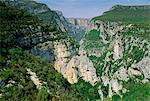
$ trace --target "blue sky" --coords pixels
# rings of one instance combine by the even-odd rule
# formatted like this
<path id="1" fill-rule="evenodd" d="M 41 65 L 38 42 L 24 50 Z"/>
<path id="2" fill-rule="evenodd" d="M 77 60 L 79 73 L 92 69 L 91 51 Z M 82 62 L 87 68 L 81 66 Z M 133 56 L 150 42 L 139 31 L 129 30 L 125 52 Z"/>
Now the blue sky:
<path id="1" fill-rule="evenodd" d="M 35 0 L 38 2 L 44 3 L 48 5 L 50 9 L 54 10 L 58 10 L 62 11 L 64 16 L 67 17 L 84 18 L 91 18 L 95 16 L 100 15 L 105 11 L 106 11 L 114 5 L 118 4 L 127 5 L 145 5 L 150 4 L 150 0 Z"/>

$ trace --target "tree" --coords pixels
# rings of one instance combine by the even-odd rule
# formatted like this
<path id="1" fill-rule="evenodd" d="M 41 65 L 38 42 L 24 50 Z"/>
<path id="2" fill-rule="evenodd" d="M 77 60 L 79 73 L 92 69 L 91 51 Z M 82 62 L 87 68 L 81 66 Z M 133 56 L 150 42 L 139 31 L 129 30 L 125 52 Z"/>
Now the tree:
<path id="1" fill-rule="evenodd" d="M 43 86 L 39 91 L 37 95 L 37 100 L 35 101 L 48 101 L 48 94 L 45 88 Z"/>

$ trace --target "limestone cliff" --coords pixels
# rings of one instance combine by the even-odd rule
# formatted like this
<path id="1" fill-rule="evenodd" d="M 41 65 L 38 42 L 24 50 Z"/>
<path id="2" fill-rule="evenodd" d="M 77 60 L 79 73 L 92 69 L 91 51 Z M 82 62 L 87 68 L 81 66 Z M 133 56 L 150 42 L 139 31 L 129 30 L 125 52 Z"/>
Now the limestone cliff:
<path id="1" fill-rule="evenodd" d="M 80 49 L 79 56 L 74 54 L 73 55 L 72 49 L 71 47 L 67 47 L 68 45 L 63 44 L 65 43 L 60 42 L 56 42 L 54 46 L 55 48 L 55 56 L 56 56 L 55 58 L 56 60 L 54 64 L 56 66 L 54 66 L 56 70 L 62 74 L 68 81 L 68 82 L 72 84 L 77 83 L 79 78 L 81 78 L 87 82 L 91 83 L 92 85 L 96 85 L 95 84 L 98 80 L 96 73 L 96 71 L 94 67 L 93 68 L 93 64 L 89 59 L 84 53 L 83 50 Z"/>
<path id="2" fill-rule="evenodd" d="M 82 27 L 86 29 L 88 28 L 90 19 L 82 18 L 67 18 L 67 21 L 72 24 L 78 26 Z"/>
<path id="3" fill-rule="evenodd" d="M 34 15 L 43 20 L 52 26 L 56 27 L 56 31 L 42 31 L 43 26 L 35 25 L 35 29 L 33 26 L 29 26 L 29 28 L 22 30 L 26 33 L 35 31 L 34 34 L 28 35 L 24 37 L 22 36 L 18 36 L 17 41 L 21 47 L 27 50 L 33 54 L 41 57 L 54 65 L 54 68 L 66 78 L 70 84 L 74 84 L 78 82 L 79 79 L 83 79 L 84 81 L 88 82 L 93 86 L 98 85 L 97 90 L 102 100 L 104 97 L 104 93 L 106 93 L 105 97 L 106 96 L 111 97 L 116 94 L 120 96 L 128 91 L 125 87 L 122 82 L 127 82 L 133 78 L 137 81 L 142 83 L 149 82 L 150 78 L 149 65 L 150 67 L 150 41 L 141 35 L 143 35 L 150 32 L 150 31 L 138 27 L 131 24 L 125 24 L 117 22 L 96 20 L 98 21 L 90 21 L 87 19 L 76 19 L 72 18 L 66 19 L 60 11 L 53 11 L 49 9 L 46 5 L 38 3 L 34 1 L 16 0 L 9 1 L 5 0 L 10 4 L 27 11 Z M 33 78 L 33 82 L 39 87 L 41 84 L 38 79 Z M 78 43 L 71 37 L 68 35 L 70 35 L 76 38 L 76 40 L 80 41 L 80 47 L 78 47 Z M 86 32 L 90 31 L 95 30 L 89 34 L 88 32 L 82 40 L 82 38 Z M 30 75 L 33 74 L 29 69 L 28 72 Z"/>
<path id="4" fill-rule="evenodd" d="M 149 82 L 149 72 L 148 67 L 149 62 L 148 61 L 150 58 L 150 51 L 149 44 L 150 44 L 148 40 L 141 37 L 137 36 L 136 37 L 137 33 L 141 34 L 143 29 L 138 29 L 138 27 L 131 24 L 116 23 L 116 22 L 101 21 L 97 20 L 99 21 L 95 21 L 91 22 L 91 30 L 96 30 L 99 35 L 94 39 L 96 40 L 90 39 L 88 38 L 89 34 L 93 34 L 93 37 L 95 33 L 90 33 L 85 35 L 85 37 L 82 41 L 81 47 L 85 50 L 89 57 L 92 61 L 94 65 L 94 67 L 98 73 L 97 74 L 100 82 L 102 82 L 102 85 L 101 84 L 98 91 L 102 100 L 103 98 L 103 89 L 101 85 L 105 86 L 109 85 L 108 96 L 111 97 L 115 94 L 121 94 L 124 88 L 124 84 L 123 86 L 120 82 L 121 81 L 129 82 L 127 81 L 132 78 L 139 80 L 135 77 L 138 75 L 139 76 L 144 76 L 143 80 L 140 80 L 140 82 Z"/>

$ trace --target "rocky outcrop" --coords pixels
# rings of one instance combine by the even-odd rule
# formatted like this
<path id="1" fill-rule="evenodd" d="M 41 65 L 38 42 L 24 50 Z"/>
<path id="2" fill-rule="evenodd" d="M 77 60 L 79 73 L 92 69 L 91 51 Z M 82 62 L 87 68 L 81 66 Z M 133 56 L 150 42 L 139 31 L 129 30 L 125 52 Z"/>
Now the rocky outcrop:
<path id="1" fill-rule="evenodd" d="M 132 68 L 135 69 L 135 70 L 131 72 L 132 74 L 137 75 L 143 74 L 145 79 L 149 79 L 150 81 L 150 57 L 146 57 L 144 58 L 139 62 L 135 64 L 132 65 Z"/>
<path id="2" fill-rule="evenodd" d="M 82 27 L 86 29 L 88 28 L 90 19 L 78 18 L 67 18 L 67 21 L 72 24 L 77 26 Z"/>
<path id="3" fill-rule="evenodd" d="M 102 83 L 99 87 L 98 92 L 100 94 L 100 98 L 104 100 L 104 92 L 102 87 L 107 87 L 108 91 L 108 95 L 107 96 L 111 97 L 115 94 L 120 95 L 123 93 L 126 93 L 127 90 L 121 82 L 128 82 L 131 78 L 139 82 L 146 83 L 144 82 L 149 82 L 149 72 L 150 70 L 148 68 L 150 65 L 148 61 L 149 61 L 149 56 L 150 50 L 148 41 L 144 39 L 140 39 L 140 36 L 132 36 L 133 34 L 137 35 L 139 33 L 143 33 L 142 30 L 135 27 L 131 24 L 127 25 L 120 23 L 104 21 L 100 21 L 96 20 L 98 21 L 91 21 L 91 24 L 88 26 L 92 26 L 90 30 L 97 30 L 98 33 L 99 31 L 99 40 L 93 41 L 89 40 L 85 38 L 80 42 L 82 43 L 80 47 L 84 48 L 86 54 L 95 58 L 97 59 L 92 61 L 95 62 L 96 69 L 99 70 L 99 67 L 101 67 L 102 73 L 99 73 L 100 77 L 98 77 L 98 81 Z M 92 47 L 91 43 L 91 42 L 96 43 L 97 47 Z M 89 45 L 91 45 L 91 47 L 89 48 L 84 47 Z M 137 30 L 133 30 L 134 27 Z M 100 45 L 100 46 L 97 45 L 101 44 Z M 138 56 L 141 55 L 140 57 Z"/>
<path id="4" fill-rule="evenodd" d="M 33 72 L 29 69 L 26 69 L 28 74 L 30 75 L 30 78 L 36 86 L 37 89 L 41 89 L 42 85 L 42 83 L 38 78 L 36 75 L 37 74 Z"/>
<path id="5" fill-rule="evenodd" d="M 4 0 L 6 4 L 10 4 L 18 8 L 26 11 L 32 14 L 37 16 L 38 18 L 42 20 L 46 23 L 50 25 L 52 27 L 58 30 L 59 31 L 66 32 L 67 30 L 67 25 L 68 25 L 65 19 L 62 14 L 54 11 L 49 8 L 48 7 L 46 4 L 38 3 L 36 1 L 28 0 L 14 0 L 10 1 L 8 0 Z"/>
<path id="6" fill-rule="evenodd" d="M 79 64 L 78 68 L 79 74 L 80 77 L 87 82 L 88 82 L 94 86 L 98 80 L 97 73 L 96 75 L 96 70 L 93 65 L 92 61 L 86 56 L 82 56 L 82 55 L 78 57 L 79 59 Z"/>
<path id="7" fill-rule="evenodd" d="M 91 78 L 92 72 L 90 75 L 87 73 L 85 72 L 89 71 L 96 72 L 94 69 L 90 69 L 91 67 L 93 68 L 93 65 L 91 63 L 88 63 L 90 60 L 86 57 L 79 58 L 79 57 L 75 55 L 74 48 L 73 50 L 74 47 L 70 41 L 68 40 L 69 38 L 68 36 L 64 37 L 64 34 L 59 34 L 62 32 L 66 32 L 75 37 L 79 40 L 81 39 L 85 32 L 85 27 L 83 27 L 69 23 L 68 23 L 66 19 L 60 11 L 53 11 L 47 7 L 47 5 L 39 3 L 37 3 L 34 1 L 27 0 L 27 1 L 22 0 L 8 1 L 6 0 L 6 4 L 10 4 L 20 9 L 22 9 L 32 14 L 37 16 L 40 20 L 41 19 L 51 25 L 57 27 L 57 31 L 59 31 L 58 33 L 48 32 L 43 32 L 42 26 L 35 26 L 38 28 L 33 29 L 35 34 L 32 34 L 29 35 L 25 37 L 21 37 L 17 38 L 17 41 L 21 47 L 27 49 L 33 54 L 41 57 L 49 62 L 54 63 L 54 68 L 59 72 L 71 83 L 75 83 L 77 82 L 79 77 L 83 76 L 83 77 L 85 80 L 90 82 L 94 84 L 96 81 L 95 78 L 96 77 Z M 76 57 L 78 62 L 82 61 L 81 62 L 81 68 L 79 68 L 79 64 L 73 63 L 75 60 Z M 78 67 L 80 71 L 80 74 L 74 67 L 73 69 L 74 66 Z M 85 66 L 84 68 L 84 66 L 86 62 L 90 67 Z M 29 28 L 29 31 L 32 33 L 32 28 Z M 34 31 L 37 29 L 39 31 Z M 95 80 L 94 83 L 93 82 L 92 80 Z M 49 17 L 44 17 L 47 16 Z M 80 36 L 77 35 L 79 34 Z M 87 62 L 86 61 L 84 60 L 87 60 Z"/>
<path id="8" fill-rule="evenodd" d="M 144 75 L 144 82 L 149 82 L 150 78 L 150 65 L 149 61 L 150 61 L 149 57 L 150 53 L 149 42 L 144 40 L 142 42 L 139 38 L 125 35 L 121 35 L 129 28 L 127 27 L 132 27 L 132 25 L 125 26 L 120 23 L 112 22 L 95 21 L 91 21 L 89 25 L 89 19 L 77 19 L 71 18 L 66 20 L 66 19 L 60 11 L 53 11 L 49 9 L 46 5 L 39 4 L 35 2 L 27 1 L 30 2 L 27 6 L 25 1 L 19 0 L 10 2 L 17 7 L 26 10 L 32 14 L 36 15 L 42 19 L 48 16 L 45 21 L 57 27 L 58 32 L 67 32 L 78 40 L 80 40 L 84 35 L 85 31 L 96 29 L 99 33 L 99 41 L 97 41 L 97 46 L 88 50 L 84 49 L 84 41 L 87 39 L 81 41 L 81 45 L 78 51 L 74 46 L 68 38 L 68 36 L 61 36 L 62 34 L 58 34 L 50 32 L 45 33 L 40 31 L 33 35 L 30 35 L 26 37 L 21 37 L 17 40 L 21 47 L 29 47 L 29 50 L 32 54 L 40 56 L 45 59 L 54 64 L 54 68 L 66 78 L 70 84 L 77 83 L 79 79 L 83 79 L 84 81 L 88 82 L 93 86 L 97 84 L 97 82 L 101 82 L 98 91 L 100 95 L 101 99 L 103 99 L 105 90 L 103 91 L 102 87 L 108 87 L 108 96 L 111 97 L 115 94 L 120 95 L 123 91 L 124 87 L 121 82 L 127 82 L 131 77 L 136 78 L 136 76 L 140 76 Z M 37 87 L 40 88 L 42 84 L 37 78 L 35 73 L 28 69 L 28 74 L 30 74 L 32 80 Z M 92 64 L 95 62 L 87 56 L 94 56 L 96 59 L 96 64 Z M 133 53 L 140 51 L 141 57 Z M 93 66 L 98 65 L 98 68 Z M 35 4 L 37 6 L 32 6 Z M 90 42 L 89 40 L 85 42 Z M 100 47 L 98 45 L 101 44 Z M 76 51 L 78 54 L 77 56 Z M 36 28 L 39 29 L 41 28 Z"/>
<path id="9" fill-rule="evenodd" d="M 81 24 L 81 26 L 77 25 L 74 23 L 67 22 L 70 21 L 66 19 L 63 15 L 61 11 L 54 11 L 49 8 L 48 7 L 47 5 L 40 3 L 35 2 L 37 1 L 27 0 L 13 0 L 11 1 L 7 0 L 3 0 L 7 3 L 5 4 L 10 4 L 20 9 L 22 9 L 32 14 L 37 16 L 40 19 L 47 24 L 51 26 L 51 28 L 61 32 L 65 32 L 72 36 L 78 41 L 80 41 L 83 36 L 84 36 L 86 29 L 88 20 L 86 19 L 82 19 L 80 20 L 82 21 L 78 20 L 79 24 Z"/>
<path id="10" fill-rule="evenodd" d="M 114 44 L 113 48 L 114 46 L 114 54 L 113 55 L 115 60 L 120 59 L 122 56 L 123 55 L 122 50 L 122 44 L 121 40 L 118 35 L 116 35 Z"/>
<path id="11" fill-rule="evenodd" d="M 105 38 L 109 36 L 111 37 L 117 33 L 123 31 L 123 30 L 126 26 L 121 24 L 121 23 L 112 22 L 108 22 L 107 20 L 107 22 L 99 21 L 93 21 L 92 19 L 91 23 L 91 27 L 92 25 L 93 27 L 92 26 L 90 30 L 95 29 L 99 31 L 100 31 L 100 32 L 104 37 L 105 35 Z"/>
<path id="12" fill-rule="evenodd" d="M 37 33 L 30 36 L 25 37 L 21 37 L 17 39 L 17 41 L 20 45 L 22 47 L 29 47 L 33 45 L 38 45 L 36 44 L 42 43 L 48 41 L 52 41 L 54 39 L 53 35 L 54 34 L 50 32 L 48 33 Z"/>
<path id="13" fill-rule="evenodd" d="M 96 43 L 100 45 L 101 46 L 105 45 L 110 43 L 112 45 L 109 45 L 109 47 L 114 49 L 114 58 L 117 59 L 122 56 L 122 44 L 120 36 L 119 38 L 120 34 L 121 33 L 122 33 L 126 27 L 126 26 L 113 22 L 109 22 L 97 21 L 91 21 L 89 25 L 90 29 L 88 30 L 97 30 L 99 33 L 99 39 L 100 39 L 102 40 L 92 42 L 89 40 L 83 39 L 84 43 L 83 41 L 83 46 L 87 46 L 89 44 Z M 87 53 L 91 56 L 92 55 L 96 56 L 100 56 L 105 50 L 106 52 L 106 47 L 93 47 L 95 48 L 91 48 L 87 49 Z"/>
<path id="14" fill-rule="evenodd" d="M 98 77 L 97 77 L 95 68 L 94 68 L 93 64 L 83 52 L 79 52 L 80 55 L 79 56 L 75 55 L 73 57 L 72 51 L 71 53 L 71 48 L 68 47 L 60 42 L 54 45 L 55 49 L 55 53 L 56 57 L 55 66 L 54 66 L 56 70 L 62 74 L 66 79 L 67 77 L 68 82 L 72 84 L 77 83 L 79 78 L 81 78 L 86 81 L 92 84 L 93 86 L 98 81 Z"/>
<path id="15" fill-rule="evenodd" d="M 57 71 L 62 73 L 64 76 L 66 69 L 67 65 L 70 59 L 72 54 L 71 51 L 71 47 L 66 47 L 68 46 L 61 42 L 55 42 L 54 44 L 55 52 L 54 50 L 55 54 L 55 64 L 54 65 L 56 66 L 54 66 Z"/>

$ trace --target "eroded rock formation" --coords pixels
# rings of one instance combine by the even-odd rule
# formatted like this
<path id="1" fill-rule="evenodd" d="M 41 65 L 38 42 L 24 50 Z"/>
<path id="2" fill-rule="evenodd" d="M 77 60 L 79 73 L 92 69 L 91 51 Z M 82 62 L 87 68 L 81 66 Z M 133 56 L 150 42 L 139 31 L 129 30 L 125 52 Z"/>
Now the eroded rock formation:
<path id="1" fill-rule="evenodd" d="M 26 69 L 28 74 L 30 75 L 30 78 L 36 86 L 37 89 L 41 89 L 42 84 L 42 80 L 41 82 L 36 75 L 36 73 L 32 72 L 31 69 Z"/>
<path id="2" fill-rule="evenodd" d="M 71 54 L 71 49 L 67 48 L 67 46 L 66 46 L 60 42 L 61 43 L 58 43 L 54 45 L 55 49 L 55 53 L 56 57 L 55 56 L 56 61 L 55 62 L 55 66 L 54 66 L 57 71 L 58 69 L 58 72 L 62 73 L 62 74 L 66 79 L 67 77 L 68 82 L 72 84 L 75 83 L 77 83 L 79 78 L 81 78 L 86 81 L 92 84 L 93 86 L 98 81 L 98 77 L 97 77 L 95 68 L 94 68 L 93 64 L 88 58 L 85 54 L 82 53 L 84 53 L 81 49 L 81 52 L 79 52 L 79 55 L 74 55 L 73 58 Z"/>

